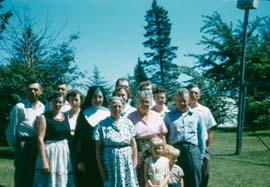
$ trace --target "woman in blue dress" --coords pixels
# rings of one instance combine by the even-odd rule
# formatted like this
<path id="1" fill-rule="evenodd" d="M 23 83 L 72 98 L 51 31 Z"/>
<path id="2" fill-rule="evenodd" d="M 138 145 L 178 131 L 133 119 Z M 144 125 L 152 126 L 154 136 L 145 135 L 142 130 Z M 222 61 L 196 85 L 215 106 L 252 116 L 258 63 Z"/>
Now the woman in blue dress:
<path id="1" fill-rule="evenodd" d="M 112 96 L 110 100 L 109 108 L 112 115 L 101 121 L 95 128 L 93 134 L 93 139 L 96 140 L 96 157 L 100 173 L 103 180 L 103 187 L 138 187 L 137 177 L 135 168 L 137 164 L 137 147 L 135 139 L 136 132 L 133 123 L 128 119 L 120 115 L 124 104 L 124 102 L 121 97 L 116 96 Z"/>

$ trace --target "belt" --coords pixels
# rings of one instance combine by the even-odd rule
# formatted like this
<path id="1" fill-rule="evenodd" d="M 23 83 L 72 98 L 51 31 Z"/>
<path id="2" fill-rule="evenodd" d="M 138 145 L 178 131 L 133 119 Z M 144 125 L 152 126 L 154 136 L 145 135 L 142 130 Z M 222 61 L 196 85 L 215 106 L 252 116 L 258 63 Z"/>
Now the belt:
<path id="1" fill-rule="evenodd" d="M 173 145 L 177 147 L 178 145 L 178 147 L 187 146 L 197 146 L 193 144 L 188 142 L 178 142 L 174 144 Z"/>
<path id="2" fill-rule="evenodd" d="M 18 137 L 17 140 L 20 141 L 32 141 L 36 140 L 36 137 L 24 136 L 20 137 Z"/>
<path id="3" fill-rule="evenodd" d="M 127 147 L 131 146 L 129 145 L 131 144 L 127 144 L 125 145 L 117 145 L 105 146 L 102 147 L 106 148 L 112 148 L 119 149 Z"/>

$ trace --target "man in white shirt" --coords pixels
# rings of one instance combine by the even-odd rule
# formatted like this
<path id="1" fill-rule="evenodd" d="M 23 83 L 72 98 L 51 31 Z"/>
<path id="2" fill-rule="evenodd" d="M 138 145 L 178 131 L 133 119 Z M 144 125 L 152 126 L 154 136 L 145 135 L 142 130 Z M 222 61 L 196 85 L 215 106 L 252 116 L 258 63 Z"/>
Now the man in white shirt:
<path id="1" fill-rule="evenodd" d="M 26 94 L 27 92 L 27 98 L 20 102 L 15 105 L 12 109 L 10 113 L 10 122 L 7 128 L 6 133 L 7 140 L 10 146 L 12 146 L 15 150 L 15 158 L 14 162 L 15 168 L 15 187 L 28 187 L 33 186 L 33 180 L 34 176 L 37 153 L 36 136 L 36 125 L 38 118 L 44 111 L 45 107 L 38 99 L 42 93 L 42 89 L 40 83 L 36 80 L 32 80 L 27 83 Z"/>
<path id="2" fill-rule="evenodd" d="M 207 138 L 206 145 L 207 147 L 204 160 L 203 161 L 202 172 L 202 176 L 201 187 L 207 187 L 209 178 L 210 170 L 210 153 L 209 153 L 212 143 L 212 128 L 217 124 L 211 112 L 208 107 L 202 105 L 198 102 L 201 96 L 200 90 L 198 85 L 191 85 L 189 86 L 190 98 L 190 106 L 194 111 L 198 110 L 197 111 L 202 114 L 202 118 L 206 126 L 207 132 L 208 137 L 205 138 Z"/>

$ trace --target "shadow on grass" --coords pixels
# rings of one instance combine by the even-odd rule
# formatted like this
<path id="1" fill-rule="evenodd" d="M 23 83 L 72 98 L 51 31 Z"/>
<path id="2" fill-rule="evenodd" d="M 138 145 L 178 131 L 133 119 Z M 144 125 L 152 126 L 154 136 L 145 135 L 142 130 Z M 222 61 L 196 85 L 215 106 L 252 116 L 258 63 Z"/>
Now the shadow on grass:
<path id="1" fill-rule="evenodd" d="M 14 157 L 14 151 L 8 147 L 1 147 L 0 145 L 0 158 L 7 159 L 13 159 Z"/>
<path id="2" fill-rule="evenodd" d="M 212 157 L 216 157 L 225 156 L 235 156 L 237 154 L 233 153 L 230 153 L 226 154 L 211 154 Z"/>
<path id="3" fill-rule="evenodd" d="M 262 166 L 270 167 L 270 164 L 266 163 L 260 163 L 252 161 L 239 158 L 235 158 L 232 156 L 236 156 L 236 154 L 221 154 L 217 155 L 213 155 L 210 157 L 221 160 L 225 160 L 239 163 L 239 162 L 253 165 Z"/>
<path id="4" fill-rule="evenodd" d="M 266 137 L 270 137 L 270 132 L 251 132 L 253 133 L 249 134 L 249 136 L 259 136 Z"/>

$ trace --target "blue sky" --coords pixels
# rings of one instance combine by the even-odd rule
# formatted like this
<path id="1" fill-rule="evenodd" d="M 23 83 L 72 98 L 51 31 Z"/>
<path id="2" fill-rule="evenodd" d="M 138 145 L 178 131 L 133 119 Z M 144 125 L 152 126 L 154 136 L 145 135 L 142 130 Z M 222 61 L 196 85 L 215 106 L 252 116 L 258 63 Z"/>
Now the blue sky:
<path id="1" fill-rule="evenodd" d="M 76 60 L 81 70 L 86 70 L 91 73 L 95 64 L 99 69 L 102 76 L 113 84 L 117 78 L 132 74 L 138 58 L 144 58 L 143 53 L 147 51 L 142 44 L 146 39 L 142 36 L 145 32 L 143 26 L 147 25 L 144 19 L 146 12 L 151 6 L 152 0 L 5 0 L 4 7 L 12 9 L 20 13 L 25 12 L 29 12 L 30 16 L 40 23 L 45 23 L 46 17 L 48 17 L 50 24 L 50 29 L 56 31 L 63 29 L 61 37 L 66 37 L 73 33 L 80 32 L 80 39 L 75 43 L 76 51 Z M 236 23 L 237 19 L 243 21 L 244 11 L 236 8 L 236 0 L 157 0 L 158 4 L 163 6 L 169 13 L 168 15 L 172 24 L 171 36 L 173 45 L 178 47 L 177 54 L 178 57 L 173 62 L 179 65 L 192 65 L 194 60 L 189 57 L 185 57 L 184 54 L 191 53 L 199 53 L 203 50 L 201 46 L 196 45 L 201 38 L 200 28 L 203 26 L 202 15 L 211 15 L 215 10 L 219 13 L 224 21 Z M 260 0 L 258 9 L 250 11 L 250 20 L 257 16 L 270 16 L 270 2 Z"/>

